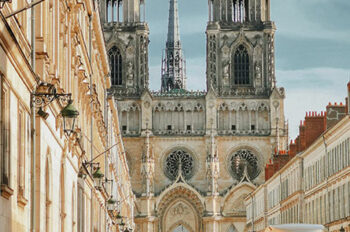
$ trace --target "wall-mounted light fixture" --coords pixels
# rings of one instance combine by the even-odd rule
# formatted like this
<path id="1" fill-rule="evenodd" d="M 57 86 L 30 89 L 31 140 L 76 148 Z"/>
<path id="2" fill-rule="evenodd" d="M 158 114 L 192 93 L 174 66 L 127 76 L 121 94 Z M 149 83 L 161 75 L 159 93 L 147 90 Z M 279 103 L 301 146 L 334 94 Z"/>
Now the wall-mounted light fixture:
<path id="1" fill-rule="evenodd" d="M 68 137 L 74 132 L 75 126 L 75 120 L 79 114 L 78 110 L 73 106 L 71 97 L 71 93 L 66 94 L 64 93 L 57 93 L 56 88 L 51 83 L 41 82 L 32 95 L 31 100 L 31 105 L 39 109 L 37 112 L 38 115 L 45 119 L 50 115 L 42 109 L 47 106 L 55 100 L 59 100 L 62 104 L 66 103 L 66 106 L 62 109 L 61 114 L 63 118 L 64 131 Z"/>

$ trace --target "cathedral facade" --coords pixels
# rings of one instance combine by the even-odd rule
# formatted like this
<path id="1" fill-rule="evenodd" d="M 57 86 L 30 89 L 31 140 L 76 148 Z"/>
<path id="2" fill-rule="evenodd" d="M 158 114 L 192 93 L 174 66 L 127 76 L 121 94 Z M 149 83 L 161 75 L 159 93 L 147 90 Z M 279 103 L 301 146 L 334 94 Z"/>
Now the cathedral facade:
<path id="1" fill-rule="evenodd" d="M 148 54 L 149 31 L 145 17 L 145 0 L 103 0 L 101 4 L 101 17 L 110 64 L 112 86 L 108 92 L 117 100 L 120 124 L 128 160 L 133 191 L 136 195 L 135 214 L 136 231 L 145 232 L 157 231 L 166 232 L 187 231 L 191 232 L 236 231 L 246 231 L 246 213 L 244 200 L 254 189 L 265 181 L 264 167 L 273 153 L 287 146 L 287 129 L 284 116 L 284 89 L 276 87 L 274 55 L 274 41 L 275 25 L 270 19 L 270 0 L 209 0 L 209 12 L 206 33 L 207 38 L 206 75 L 207 90 L 203 92 L 186 90 L 186 66 L 180 42 L 177 0 L 170 0 L 168 34 L 162 65 L 162 74 L 159 78 L 161 91 L 149 91 Z"/>

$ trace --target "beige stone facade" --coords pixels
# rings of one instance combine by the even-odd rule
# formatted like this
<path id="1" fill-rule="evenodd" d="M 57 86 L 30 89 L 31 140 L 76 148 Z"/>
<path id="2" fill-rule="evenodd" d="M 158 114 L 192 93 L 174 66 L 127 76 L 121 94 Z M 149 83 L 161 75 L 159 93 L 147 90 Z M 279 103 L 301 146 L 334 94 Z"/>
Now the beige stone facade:
<path id="1" fill-rule="evenodd" d="M 46 0 L 13 16 L 7 17 L 12 13 L 28 5 L 31 1 L 20 0 L 6 3 L 0 11 L 0 29 L 1 127 L 0 159 L 1 185 L 0 208 L 0 230 L 5 232 L 18 231 L 120 231 L 112 213 L 120 212 L 127 227 L 133 228 L 134 198 L 130 183 L 129 172 L 122 140 L 119 129 L 118 112 L 113 97 L 107 95 L 107 90 L 110 86 L 109 68 L 102 30 L 100 23 L 98 5 L 92 0 L 74 1 Z M 68 134 L 65 130 L 64 118 L 61 112 L 68 103 L 65 99 L 68 93 L 79 113 L 73 133 Z M 103 174 L 103 178 L 93 180 L 98 165 Z M 113 205 L 107 202 L 113 197 L 117 202 Z M 52 94 L 41 98 L 40 93 Z M 31 17 L 34 12 L 34 26 Z M 43 105 L 41 99 L 46 101 Z"/>
<path id="2" fill-rule="evenodd" d="M 325 226 L 328 231 L 340 231 L 342 227 L 346 231 L 350 231 L 350 130 L 350 124 L 349 111 L 342 119 L 339 117 L 336 124 L 333 115 L 327 114 L 327 123 L 331 120 L 332 126 L 329 128 L 304 151 L 299 153 L 265 183 L 261 185 L 251 194 L 245 200 L 247 215 L 247 229 L 254 231 L 263 231 L 269 225 L 296 223 L 321 224 Z M 348 107 L 341 106 L 346 110 Z"/>
<path id="3" fill-rule="evenodd" d="M 276 87 L 276 80 L 274 70 L 274 38 L 275 26 L 269 17 L 269 1 L 228 1 L 224 4 L 220 1 L 209 1 L 209 17 L 207 29 L 207 91 L 186 91 L 185 78 L 178 76 L 174 83 L 169 76 L 172 68 L 179 71 L 176 75 L 185 75 L 180 65 L 164 64 L 168 69 L 159 80 L 162 91 L 150 91 L 148 69 L 148 38 L 149 30 L 142 11 L 145 1 L 131 0 L 118 1 L 104 0 L 101 3 L 101 19 L 111 67 L 111 79 L 112 85 L 109 92 L 115 96 L 130 172 L 132 188 L 136 196 L 135 209 L 136 232 L 176 232 L 181 230 L 195 232 L 246 231 L 246 211 L 243 199 L 265 180 L 264 168 L 275 149 L 287 149 L 287 127 L 284 120 L 284 89 Z M 176 1 L 171 0 L 170 5 L 170 16 L 169 29 L 177 28 Z M 178 32 L 171 32 L 167 42 L 167 50 L 170 46 L 169 42 L 175 44 L 174 52 L 181 52 Z M 183 57 L 168 52 L 166 60 L 179 63 Z"/>

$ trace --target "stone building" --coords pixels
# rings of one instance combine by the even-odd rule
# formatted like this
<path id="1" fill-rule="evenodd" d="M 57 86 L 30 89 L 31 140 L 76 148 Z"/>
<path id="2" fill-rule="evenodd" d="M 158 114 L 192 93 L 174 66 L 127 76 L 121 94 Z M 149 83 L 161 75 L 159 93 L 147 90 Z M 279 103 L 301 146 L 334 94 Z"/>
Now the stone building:
<path id="1" fill-rule="evenodd" d="M 182 50 L 179 31 L 177 0 L 170 0 L 168 35 L 162 65 L 162 75 L 159 79 L 161 91 L 149 91 L 148 54 L 149 32 L 144 12 L 145 0 L 101 0 L 101 17 L 111 70 L 111 80 L 112 86 L 109 91 L 116 99 L 124 142 L 131 176 L 132 188 L 136 196 L 135 213 L 136 231 L 159 231 L 166 232 L 181 231 L 245 231 L 246 210 L 242 200 L 265 180 L 265 165 L 275 150 L 286 149 L 287 143 L 287 128 L 284 117 L 284 89 L 276 87 L 274 52 L 274 39 L 275 25 L 270 19 L 270 0 L 210 0 L 207 30 L 207 62 L 206 75 L 207 92 L 193 92 L 186 90 L 186 78 L 185 61 Z"/>
<path id="2" fill-rule="evenodd" d="M 293 153 L 291 160 L 282 167 L 272 174 L 268 180 L 245 199 L 247 211 L 247 226 L 249 230 L 256 231 L 263 231 L 267 226 L 278 224 L 300 223 L 321 224 L 325 225 L 329 231 L 350 231 L 350 127 L 349 108 L 348 104 L 328 104 L 326 113 L 319 114 L 313 113 L 308 113 L 305 119 L 317 121 L 321 117 L 325 119 L 326 125 L 322 121 L 306 128 L 306 123 L 300 123 L 301 133 L 298 137 L 297 142 L 292 142 L 291 146 L 299 146 L 296 144 L 308 144 L 304 148 L 295 155 Z M 316 139 L 309 143 L 305 137 L 301 136 L 303 133 L 314 134 L 320 127 L 325 128 Z M 350 82 L 348 85 L 348 100 L 350 96 Z M 271 170 L 272 164 L 268 164 L 266 170 Z M 275 159 L 280 159 L 277 155 Z"/>
<path id="3" fill-rule="evenodd" d="M 0 147 L 0 182 L 1 186 L 0 207 L 0 230 L 5 232 L 18 231 L 121 231 L 114 221 L 118 210 L 127 227 L 133 227 L 134 194 L 131 189 L 128 167 L 118 124 L 118 113 L 114 98 L 107 95 L 107 90 L 110 86 L 109 67 L 99 15 L 98 5 L 93 0 L 69 0 L 65 1 L 53 0 L 46 0 L 26 10 L 15 13 L 28 5 L 26 0 L 0 1 L 0 79 L 1 101 L 0 114 L 1 118 Z M 73 118 L 79 114 L 72 125 Z"/>

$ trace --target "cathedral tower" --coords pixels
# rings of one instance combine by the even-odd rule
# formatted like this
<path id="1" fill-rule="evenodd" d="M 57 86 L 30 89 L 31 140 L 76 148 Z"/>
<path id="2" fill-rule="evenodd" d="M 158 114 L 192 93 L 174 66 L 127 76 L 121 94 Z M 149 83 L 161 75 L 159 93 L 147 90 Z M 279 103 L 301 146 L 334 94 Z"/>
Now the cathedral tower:
<path id="1" fill-rule="evenodd" d="M 117 99 L 118 115 L 129 167 L 133 192 L 136 196 L 135 217 L 136 231 L 145 232 L 175 232 L 180 230 L 201 232 L 244 231 L 246 216 L 244 200 L 256 187 L 265 181 L 265 167 L 274 152 L 285 149 L 287 144 L 287 127 L 284 120 L 284 88 L 276 88 L 274 68 L 274 37 L 275 27 L 269 18 L 269 0 L 209 0 L 209 19 L 207 29 L 207 91 L 186 91 L 185 63 L 180 41 L 177 0 L 170 0 L 168 34 L 165 52 L 162 61 L 162 77 L 161 91 L 147 91 L 148 83 L 147 59 L 148 31 L 147 25 L 140 18 L 144 2 L 137 0 L 125 0 L 121 1 L 108 1 L 104 26 L 112 73 L 112 92 Z"/>
<path id="2" fill-rule="evenodd" d="M 148 45 L 149 41 L 148 37 L 149 33 L 148 26 L 145 20 L 145 0 L 100 0 L 101 19 L 105 36 L 107 52 L 108 52 L 111 75 L 112 91 L 116 97 L 121 96 L 140 96 L 144 89 L 148 89 L 149 76 L 148 71 Z"/>
<path id="3" fill-rule="evenodd" d="M 275 27 L 274 23 L 270 21 L 270 0 L 209 0 L 209 20 L 207 28 L 207 89 L 211 87 L 221 96 L 231 96 L 235 97 L 248 96 L 270 96 L 271 90 L 275 87 L 274 58 L 274 37 Z"/>
<path id="4" fill-rule="evenodd" d="M 186 89 L 185 59 L 182 50 L 181 46 L 179 30 L 178 7 L 177 0 L 170 0 L 169 15 L 168 29 L 168 33 L 165 51 L 165 54 L 162 60 L 162 70 L 161 91 L 165 92 L 169 91 L 173 89 Z"/>

